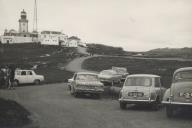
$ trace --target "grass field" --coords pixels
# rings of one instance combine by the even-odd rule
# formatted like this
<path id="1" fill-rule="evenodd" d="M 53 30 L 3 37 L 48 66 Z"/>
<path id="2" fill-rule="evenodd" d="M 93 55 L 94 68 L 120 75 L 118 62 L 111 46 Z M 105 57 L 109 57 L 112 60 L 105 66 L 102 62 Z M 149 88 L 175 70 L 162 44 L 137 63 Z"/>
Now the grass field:
<path id="1" fill-rule="evenodd" d="M 93 57 L 95 58 L 91 58 L 85 61 L 84 62 L 82 67 L 85 69 L 96 71 L 100 71 L 106 69 L 111 69 L 112 66 L 115 66 L 126 67 L 129 73 L 132 74 L 137 74 L 141 73 L 154 74 L 160 75 L 162 79 L 162 83 L 164 87 L 170 87 L 173 72 L 178 68 L 192 66 L 192 61 L 185 61 L 167 60 L 161 60 L 143 59 L 132 59 L 120 57 Z"/>
<path id="2" fill-rule="evenodd" d="M 31 122 L 29 118 L 28 118 L 30 114 L 27 110 L 17 103 L 15 101 L 7 100 L 0 98 L 0 127 L 8 128 L 12 128 L 21 127 L 24 125 L 29 124 Z"/>
<path id="3" fill-rule="evenodd" d="M 45 76 L 45 83 L 49 83 L 64 82 L 73 75 L 72 74 L 72 73 L 65 70 L 64 68 L 67 63 L 72 59 L 78 56 L 79 56 L 76 49 L 74 48 L 64 48 L 57 46 L 47 46 L 36 44 L 12 44 L 8 45 L 1 45 L 0 48 L 0 66 L 4 66 L 8 64 L 13 65 L 17 68 L 26 69 L 30 69 L 35 66 L 38 68 L 35 70 L 37 74 L 40 74 Z"/>

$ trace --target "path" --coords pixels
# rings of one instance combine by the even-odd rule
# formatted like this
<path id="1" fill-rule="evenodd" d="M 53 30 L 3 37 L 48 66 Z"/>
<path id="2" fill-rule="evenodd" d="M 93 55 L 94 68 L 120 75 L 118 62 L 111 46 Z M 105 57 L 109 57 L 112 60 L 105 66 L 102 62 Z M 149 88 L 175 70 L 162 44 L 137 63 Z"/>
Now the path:
<path id="1" fill-rule="evenodd" d="M 65 68 L 67 71 L 76 72 L 86 72 L 89 70 L 82 69 L 82 64 L 84 61 L 84 60 L 94 57 L 98 57 L 96 54 L 95 56 L 91 56 L 85 57 L 76 58 L 69 63 L 67 65 Z M 91 72 L 96 72 L 94 71 L 88 71 Z"/>
<path id="2" fill-rule="evenodd" d="M 186 115 L 181 115 L 177 118 L 169 119 L 166 116 L 164 109 L 157 111 L 150 110 L 150 108 L 146 107 L 129 106 L 128 110 L 120 110 L 119 104 L 117 100 L 113 100 L 106 98 L 96 99 L 89 97 L 84 97 L 76 98 L 72 97 L 67 89 L 66 84 L 63 83 L 59 84 L 50 84 L 39 86 L 34 85 L 30 86 L 17 87 L 16 90 L 0 90 L 0 97 L 7 99 L 12 99 L 16 101 L 32 113 L 31 117 L 33 120 L 32 126 L 27 128 L 163 128 L 191 128 L 192 126 L 191 116 L 187 117 L 182 117 Z"/>

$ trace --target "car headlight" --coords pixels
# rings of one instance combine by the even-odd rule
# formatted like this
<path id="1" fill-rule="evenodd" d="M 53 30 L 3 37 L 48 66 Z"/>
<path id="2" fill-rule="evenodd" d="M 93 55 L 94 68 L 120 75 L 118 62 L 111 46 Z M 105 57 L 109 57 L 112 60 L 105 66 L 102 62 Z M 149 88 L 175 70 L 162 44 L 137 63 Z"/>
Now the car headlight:
<path id="1" fill-rule="evenodd" d="M 146 93 L 145 91 L 144 96 L 146 97 L 150 97 L 150 93 L 148 92 Z"/>

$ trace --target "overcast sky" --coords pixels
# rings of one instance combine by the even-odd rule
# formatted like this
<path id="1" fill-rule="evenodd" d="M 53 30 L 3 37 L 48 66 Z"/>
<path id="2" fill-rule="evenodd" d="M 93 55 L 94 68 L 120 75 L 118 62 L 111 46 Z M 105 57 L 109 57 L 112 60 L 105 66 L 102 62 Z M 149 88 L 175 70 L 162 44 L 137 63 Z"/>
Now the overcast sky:
<path id="1" fill-rule="evenodd" d="M 45 30 L 50 30 L 61 31 L 70 36 L 74 35 L 89 43 L 100 43 L 108 45 L 123 47 L 125 50 L 134 51 L 146 51 L 151 49 L 168 47 L 173 48 L 188 47 L 192 47 L 192 0 L 37 0 L 38 16 L 38 28 L 40 31 Z M 29 31 L 32 31 L 33 23 L 33 16 L 34 0 L 0 0 L 0 31 L 2 35 L 5 28 L 18 30 L 18 20 L 20 17 L 20 12 L 24 9 L 26 10 L 29 22 Z"/>

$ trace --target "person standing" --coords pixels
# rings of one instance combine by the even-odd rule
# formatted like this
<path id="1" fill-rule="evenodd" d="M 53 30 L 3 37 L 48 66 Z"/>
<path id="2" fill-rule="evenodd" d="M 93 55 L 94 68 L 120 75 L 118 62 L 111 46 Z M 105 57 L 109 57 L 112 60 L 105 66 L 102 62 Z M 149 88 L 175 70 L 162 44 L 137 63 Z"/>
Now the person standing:
<path id="1" fill-rule="evenodd" d="M 5 85 L 8 89 L 10 85 L 10 70 L 8 66 L 5 66 L 5 76 L 4 74 Z"/>
<path id="2" fill-rule="evenodd" d="M 8 90 L 9 89 L 14 89 L 14 83 L 15 73 L 15 69 L 12 65 L 9 69 L 10 69 L 9 72 L 10 72 L 9 75 L 9 80 L 10 82 Z"/>
<path id="3" fill-rule="evenodd" d="M 4 78 L 5 74 L 3 70 L 4 69 L 0 69 L 0 84 L 1 88 L 3 88 L 5 81 L 4 83 Z"/>

